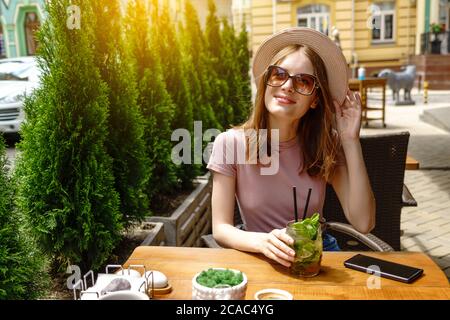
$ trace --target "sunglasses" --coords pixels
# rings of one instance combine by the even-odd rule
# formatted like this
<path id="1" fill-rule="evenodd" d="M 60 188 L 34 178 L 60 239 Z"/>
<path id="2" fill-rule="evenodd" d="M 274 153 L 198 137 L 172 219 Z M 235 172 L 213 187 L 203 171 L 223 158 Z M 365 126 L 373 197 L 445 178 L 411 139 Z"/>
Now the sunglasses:
<path id="1" fill-rule="evenodd" d="M 274 87 L 279 87 L 283 85 L 292 77 L 292 84 L 295 91 L 303 95 L 311 95 L 318 86 L 316 85 L 317 81 L 315 76 L 308 74 L 302 74 L 290 75 L 287 70 L 281 67 L 273 65 L 270 65 L 267 70 L 266 75 L 265 84 Z"/>

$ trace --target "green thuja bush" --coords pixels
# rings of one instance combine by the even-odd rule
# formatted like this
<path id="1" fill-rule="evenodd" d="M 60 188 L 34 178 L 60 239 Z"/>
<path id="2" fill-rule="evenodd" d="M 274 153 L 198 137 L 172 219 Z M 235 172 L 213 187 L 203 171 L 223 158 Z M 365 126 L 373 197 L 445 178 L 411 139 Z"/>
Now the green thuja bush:
<path id="1" fill-rule="evenodd" d="M 91 3 L 94 9 L 95 19 L 89 22 L 94 31 L 95 39 L 93 43 L 94 49 L 95 63 L 100 71 L 101 78 L 106 84 L 109 101 L 108 136 L 106 143 L 107 150 L 113 161 L 113 172 L 115 180 L 114 185 L 120 196 L 120 210 L 123 215 L 122 220 L 127 226 L 134 221 L 142 221 L 148 213 L 148 198 L 146 190 L 150 172 L 150 163 L 147 155 L 144 137 L 144 121 L 137 103 L 138 92 L 133 68 L 129 54 L 126 49 L 119 0 L 92 0 Z"/>
<path id="2" fill-rule="evenodd" d="M 251 109 L 252 102 L 251 79 L 249 72 L 250 72 L 250 53 L 248 47 L 248 34 L 246 30 L 245 22 L 243 22 L 241 28 L 237 41 L 237 48 L 235 48 L 236 52 L 238 68 L 237 73 L 238 71 L 239 91 L 239 104 L 240 106 L 237 111 L 236 108 L 234 113 L 235 119 L 235 123 L 242 123 L 247 119 Z"/>
<path id="3" fill-rule="evenodd" d="M 27 99 L 25 103 L 26 121 L 22 128 L 22 140 L 19 145 L 20 153 L 17 164 L 18 190 L 17 202 L 20 210 L 27 216 L 39 243 L 45 252 L 52 255 L 54 266 L 62 268 L 70 264 L 80 265 L 84 271 L 90 268 L 97 269 L 105 262 L 119 240 L 122 227 L 119 209 L 119 197 L 114 187 L 114 177 L 112 169 L 112 160 L 107 151 L 106 144 L 108 137 L 108 88 L 102 80 L 95 62 L 92 43 L 96 40 L 90 22 L 94 19 L 90 0 L 61 0 L 49 2 L 47 8 L 48 14 L 47 19 L 37 35 L 40 44 L 38 61 L 43 73 L 40 87 L 31 99 Z M 81 28 L 69 28 L 67 22 L 67 8 L 71 5 L 77 5 L 82 12 Z"/>
<path id="4" fill-rule="evenodd" d="M 208 0 L 208 14 L 205 28 L 206 48 L 206 52 L 208 60 L 208 71 L 207 73 L 212 90 L 211 95 L 213 103 L 213 108 L 220 125 L 227 130 L 234 121 L 234 117 L 233 110 L 234 106 L 230 104 L 230 96 L 237 94 L 231 91 L 233 84 L 227 82 L 228 79 L 227 74 L 232 73 L 233 65 L 227 65 L 222 59 L 224 51 L 228 51 L 231 49 L 225 47 L 221 37 L 220 27 L 220 22 L 217 16 L 216 7 L 213 0 Z"/>
<path id="5" fill-rule="evenodd" d="M 227 19 L 222 19 L 221 39 L 223 48 L 220 53 L 221 55 L 221 64 L 218 65 L 218 73 L 222 75 L 224 80 L 228 85 L 230 93 L 227 98 L 227 105 L 231 106 L 233 110 L 233 118 L 231 123 L 235 125 L 244 122 L 247 118 L 249 113 L 251 101 L 251 92 L 249 72 L 249 55 L 247 47 L 247 38 L 245 29 L 236 37 L 235 29 L 228 23 Z"/>
<path id="6" fill-rule="evenodd" d="M 161 58 L 161 64 L 167 90 L 170 95 L 175 106 L 174 117 L 170 129 L 175 130 L 181 128 L 189 131 L 192 138 L 193 133 L 193 98 L 189 89 L 188 80 L 191 76 L 183 60 L 181 48 L 176 32 L 175 26 L 171 18 L 168 5 L 164 5 L 162 9 L 159 9 L 157 0 L 152 0 L 153 17 L 152 22 L 152 28 L 156 30 L 156 35 L 155 44 L 158 45 L 158 51 Z M 177 170 L 177 176 L 180 182 L 180 187 L 184 189 L 191 188 L 193 179 L 199 174 L 199 167 L 193 163 L 192 151 L 193 149 L 193 138 L 191 141 L 191 163 L 184 164 L 180 164 Z"/>
<path id="7" fill-rule="evenodd" d="M 14 198 L 15 186 L 8 174 L 3 138 L 0 134 L 0 300 L 9 299 L 31 299 L 40 298 L 46 293 L 49 286 L 49 278 L 47 272 L 47 261 L 45 256 L 39 251 L 34 239 L 27 233 L 28 229 L 27 221 L 17 211 L 14 204 Z"/>
<path id="8" fill-rule="evenodd" d="M 148 7 L 149 2 L 142 0 L 131 0 L 128 5 L 126 21 L 126 35 L 132 56 L 138 87 L 138 104 L 144 119 L 145 128 L 144 137 L 147 152 L 152 168 L 146 190 L 151 200 L 150 203 L 151 207 L 161 204 L 165 195 L 172 193 L 178 184 L 176 173 L 176 167 L 171 158 L 171 126 L 175 111 L 175 106 L 166 87 L 157 44 L 155 42 L 157 38 L 156 28 L 151 28 L 149 18 L 151 13 Z"/>
<path id="9" fill-rule="evenodd" d="M 213 106 L 218 98 L 213 95 L 213 85 L 210 81 L 208 62 L 205 46 L 206 46 L 204 36 L 200 26 L 197 13 L 189 0 L 185 1 L 184 20 L 184 25 L 179 25 L 179 37 L 182 48 L 184 63 L 186 68 L 186 72 L 189 76 L 189 89 L 191 93 L 193 104 L 193 115 L 194 121 L 202 121 L 204 128 L 216 128 L 222 131 L 222 126 L 218 121 Z"/>

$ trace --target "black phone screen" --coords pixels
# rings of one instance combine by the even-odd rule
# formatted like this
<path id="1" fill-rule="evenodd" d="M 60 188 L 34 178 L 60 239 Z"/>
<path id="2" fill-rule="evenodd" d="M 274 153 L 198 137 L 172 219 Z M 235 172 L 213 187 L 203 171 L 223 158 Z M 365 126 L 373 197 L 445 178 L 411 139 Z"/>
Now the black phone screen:
<path id="1" fill-rule="evenodd" d="M 398 281 L 409 283 L 413 282 L 416 279 L 423 273 L 423 269 L 416 268 L 409 266 L 391 262 L 384 260 L 360 254 L 357 254 L 343 263 L 345 267 L 364 272 L 369 272 L 376 275 Z"/>

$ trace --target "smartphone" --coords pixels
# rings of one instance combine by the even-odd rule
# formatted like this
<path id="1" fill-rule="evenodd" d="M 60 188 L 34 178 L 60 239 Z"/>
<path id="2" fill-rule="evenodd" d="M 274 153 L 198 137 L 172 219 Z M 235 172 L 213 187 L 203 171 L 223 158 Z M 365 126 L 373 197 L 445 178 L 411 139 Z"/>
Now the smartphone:
<path id="1" fill-rule="evenodd" d="M 358 254 L 344 262 L 344 266 L 348 268 L 372 274 L 378 275 L 382 277 L 406 283 L 411 283 L 421 275 L 423 274 L 423 269 L 421 269 L 409 266 L 391 262 L 384 260 L 360 254 Z"/>

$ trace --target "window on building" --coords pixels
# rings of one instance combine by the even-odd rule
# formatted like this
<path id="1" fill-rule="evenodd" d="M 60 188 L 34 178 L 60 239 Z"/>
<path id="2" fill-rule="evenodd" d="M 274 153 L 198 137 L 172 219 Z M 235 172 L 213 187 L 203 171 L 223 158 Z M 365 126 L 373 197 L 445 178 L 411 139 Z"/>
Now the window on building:
<path id="1" fill-rule="evenodd" d="M 318 4 L 310 5 L 297 8 L 297 25 L 303 27 L 307 27 L 315 29 L 327 35 L 329 34 L 330 18 L 329 8 L 327 5 Z"/>
<path id="2" fill-rule="evenodd" d="M 439 5 L 439 23 L 444 25 L 444 29 L 447 30 L 449 29 L 450 19 L 450 0 L 440 0 Z"/>
<path id="3" fill-rule="evenodd" d="M 25 36 L 27 51 L 27 55 L 34 55 L 36 54 L 37 44 L 37 40 L 35 36 L 35 34 L 38 29 L 40 25 L 39 19 L 36 13 L 32 12 L 27 12 L 25 18 Z"/>
<path id="4" fill-rule="evenodd" d="M 377 2 L 373 3 L 370 9 L 372 17 L 372 42 L 376 43 L 379 42 L 391 42 L 394 40 L 395 28 L 395 2 L 390 1 L 388 2 Z"/>
<path id="5" fill-rule="evenodd" d="M 5 40 L 2 26 L 0 23 L 0 58 L 2 58 L 6 56 L 6 53 Z"/>

